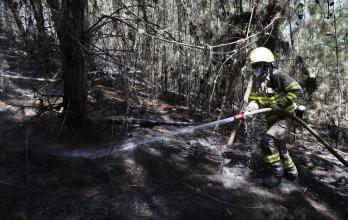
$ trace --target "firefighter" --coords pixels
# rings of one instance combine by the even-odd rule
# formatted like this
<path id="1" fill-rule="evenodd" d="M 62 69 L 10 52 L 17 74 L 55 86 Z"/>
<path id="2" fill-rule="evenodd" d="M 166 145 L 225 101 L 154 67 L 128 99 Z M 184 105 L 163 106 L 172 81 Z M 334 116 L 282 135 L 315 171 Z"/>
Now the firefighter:
<path id="1" fill-rule="evenodd" d="M 267 187 L 273 187 L 277 186 L 281 183 L 281 179 L 284 175 L 293 180 L 297 178 L 298 174 L 297 169 L 286 147 L 286 138 L 291 129 L 292 121 L 279 111 L 280 109 L 293 113 L 297 108 L 296 101 L 302 96 L 303 92 L 298 82 L 297 82 L 287 74 L 277 69 L 274 64 L 275 61 L 273 53 L 268 49 L 264 47 L 259 47 L 251 51 L 249 56 L 254 78 L 248 104 L 245 111 L 253 111 L 262 108 L 272 107 L 273 111 L 267 113 L 265 117 L 267 125 L 267 131 L 262 135 L 261 146 L 266 165 L 270 168 L 270 176 L 262 180 L 262 184 Z"/>

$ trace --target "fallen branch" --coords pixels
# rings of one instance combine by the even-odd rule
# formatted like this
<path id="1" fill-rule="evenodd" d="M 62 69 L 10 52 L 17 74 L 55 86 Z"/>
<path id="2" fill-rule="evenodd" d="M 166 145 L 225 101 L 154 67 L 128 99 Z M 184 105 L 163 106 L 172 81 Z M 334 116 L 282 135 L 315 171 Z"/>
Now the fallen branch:
<path id="1" fill-rule="evenodd" d="M 40 78 L 34 78 L 21 76 L 15 75 L 17 76 L 9 75 L 1 75 L 0 77 L 8 78 L 17 79 L 29 80 L 33 81 L 46 82 L 57 82 L 61 80 L 48 79 Z"/>
<path id="2" fill-rule="evenodd" d="M 125 123 L 132 124 L 143 127 L 152 127 L 160 125 L 180 126 L 188 126 L 195 125 L 195 124 L 184 122 L 176 122 L 164 121 L 160 121 L 144 119 L 140 119 L 131 117 L 117 116 L 98 116 L 96 117 L 91 117 L 91 120 L 94 121 L 104 121 L 112 123 L 117 123 L 121 124 Z"/>
<path id="3" fill-rule="evenodd" d="M 1 180 L 0 179 L 0 184 L 11 186 L 14 185 L 7 182 L 5 182 Z"/>

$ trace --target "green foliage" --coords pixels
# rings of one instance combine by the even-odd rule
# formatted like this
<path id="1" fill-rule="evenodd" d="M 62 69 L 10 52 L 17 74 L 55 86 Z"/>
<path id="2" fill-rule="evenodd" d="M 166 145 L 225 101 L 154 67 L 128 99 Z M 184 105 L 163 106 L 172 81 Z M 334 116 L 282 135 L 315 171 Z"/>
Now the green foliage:
<path id="1" fill-rule="evenodd" d="M 318 6 L 316 5 L 309 5 L 308 8 L 309 15 L 312 16 L 316 15 L 318 10 Z"/>
<path id="2" fill-rule="evenodd" d="M 295 53 L 292 57 L 300 55 L 304 60 L 304 65 L 308 70 L 312 76 L 316 76 L 319 84 L 319 89 L 310 98 L 310 100 L 323 103 L 327 108 L 324 110 L 331 112 L 337 112 L 339 107 L 344 108 L 345 97 L 340 101 L 337 94 L 340 90 L 347 95 L 348 89 L 342 82 L 346 77 L 347 68 L 345 63 L 348 58 L 347 46 L 348 40 L 348 11 L 346 10 L 348 3 L 342 2 L 336 5 L 336 22 L 338 50 L 338 64 L 337 66 L 336 46 L 335 23 L 334 15 L 327 20 L 327 8 L 322 5 L 316 4 L 311 4 L 307 1 L 305 17 L 303 20 L 298 20 L 290 11 L 293 41 L 294 41 L 293 49 Z M 299 73 L 298 77 L 303 79 L 307 78 L 298 71 L 294 59 L 290 57 L 286 57 L 291 61 L 285 66 L 295 73 Z M 285 39 L 290 40 L 287 31 L 282 34 Z M 289 23 L 284 23 L 284 30 L 289 29 Z M 325 120 L 325 118 L 319 118 L 318 121 Z M 339 71 L 337 75 L 337 67 Z M 292 6 L 294 9 L 296 5 Z"/>

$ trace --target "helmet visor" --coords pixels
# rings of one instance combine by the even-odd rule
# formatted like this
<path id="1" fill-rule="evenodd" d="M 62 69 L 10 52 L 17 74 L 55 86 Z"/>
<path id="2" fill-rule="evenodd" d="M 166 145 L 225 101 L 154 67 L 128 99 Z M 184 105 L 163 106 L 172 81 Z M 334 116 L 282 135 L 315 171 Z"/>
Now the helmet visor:
<path id="1" fill-rule="evenodd" d="M 257 77 L 262 76 L 265 71 L 265 66 L 263 62 L 259 62 L 251 64 L 252 70 L 254 75 Z"/>

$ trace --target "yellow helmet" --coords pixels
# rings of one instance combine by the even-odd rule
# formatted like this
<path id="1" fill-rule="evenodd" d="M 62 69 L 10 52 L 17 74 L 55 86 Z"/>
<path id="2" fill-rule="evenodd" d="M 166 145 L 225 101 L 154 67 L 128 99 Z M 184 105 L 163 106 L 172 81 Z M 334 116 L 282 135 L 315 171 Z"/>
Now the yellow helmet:
<path id="1" fill-rule="evenodd" d="M 259 62 L 274 62 L 275 60 L 273 53 L 267 48 L 263 47 L 258 47 L 251 51 L 250 55 L 249 56 L 250 60 L 250 64 L 256 63 Z"/>

